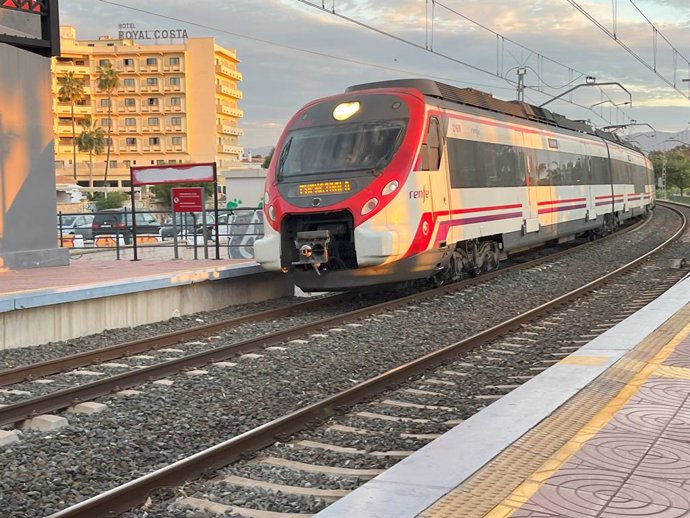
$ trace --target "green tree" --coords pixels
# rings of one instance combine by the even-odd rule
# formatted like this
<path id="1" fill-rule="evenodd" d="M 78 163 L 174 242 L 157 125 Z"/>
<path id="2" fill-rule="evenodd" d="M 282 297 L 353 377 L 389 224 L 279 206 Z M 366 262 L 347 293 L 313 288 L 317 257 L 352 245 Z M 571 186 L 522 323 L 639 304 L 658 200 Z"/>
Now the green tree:
<path id="1" fill-rule="evenodd" d="M 105 145 L 105 133 L 103 129 L 96 126 L 94 122 L 90 119 L 86 119 L 80 123 L 82 130 L 77 140 L 77 145 L 80 151 L 89 153 L 89 186 L 93 186 L 93 154 L 100 154 L 104 151 Z"/>
<path id="2" fill-rule="evenodd" d="M 126 192 L 112 192 L 107 197 L 105 193 L 95 192 L 91 198 L 95 203 L 97 210 L 103 210 L 123 207 L 129 196 Z"/>
<path id="3" fill-rule="evenodd" d="M 74 71 L 68 71 L 65 76 L 58 78 L 58 83 L 61 85 L 58 91 L 58 98 L 60 102 L 69 102 L 71 110 L 72 136 L 73 156 L 73 177 L 76 181 L 77 175 L 77 167 L 76 152 L 77 148 L 76 135 L 76 128 L 74 110 L 75 104 L 85 98 L 84 82 L 80 78 L 76 77 Z"/>
<path id="4" fill-rule="evenodd" d="M 210 200 L 213 195 L 214 184 L 209 182 L 205 182 L 203 183 L 168 184 L 157 184 L 151 186 L 151 191 L 160 203 L 169 208 L 171 205 L 171 191 L 173 187 L 203 187 L 206 195 L 206 200 Z"/>
<path id="5" fill-rule="evenodd" d="M 265 158 L 263 162 L 261 167 L 265 169 L 268 169 L 270 165 L 271 160 L 275 150 L 274 146 Z"/>
<path id="6" fill-rule="evenodd" d="M 98 67 L 97 71 L 98 77 L 97 82 L 97 86 L 99 90 L 107 94 L 108 104 L 108 117 L 109 121 L 107 134 L 106 147 L 107 148 L 104 178 L 104 188 L 107 195 L 107 182 L 110 159 L 111 144 L 112 140 L 111 137 L 113 121 L 112 120 L 112 94 L 115 89 L 119 87 L 120 81 L 119 76 L 121 71 L 114 69 L 111 62 L 107 62 L 106 64 Z"/>
<path id="7" fill-rule="evenodd" d="M 678 188 L 682 197 L 685 189 L 690 188 L 690 147 L 686 146 L 679 146 L 668 151 L 650 153 L 649 157 L 653 164 L 656 179 L 662 176 L 664 158 L 666 162 L 666 178 L 667 186 L 673 186 Z"/>

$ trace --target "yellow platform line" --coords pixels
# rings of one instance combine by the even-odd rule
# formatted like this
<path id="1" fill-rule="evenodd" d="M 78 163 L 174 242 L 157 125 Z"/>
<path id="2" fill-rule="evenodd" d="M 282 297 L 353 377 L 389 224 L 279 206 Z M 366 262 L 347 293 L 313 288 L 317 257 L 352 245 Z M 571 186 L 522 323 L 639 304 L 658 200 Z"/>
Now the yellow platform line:
<path id="1" fill-rule="evenodd" d="M 554 454 L 528 479 L 519 486 L 502 502 L 485 515 L 485 518 L 506 518 L 525 504 L 556 471 L 576 453 L 580 450 L 583 444 L 589 440 L 605 426 L 611 419 L 638 391 L 641 386 L 654 374 L 661 376 L 685 379 L 690 379 L 690 369 L 661 365 L 682 341 L 690 334 L 690 322 L 685 327 L 668 342 L 630 381 L 607 406 L 603 408 L 569 441 Z"/>

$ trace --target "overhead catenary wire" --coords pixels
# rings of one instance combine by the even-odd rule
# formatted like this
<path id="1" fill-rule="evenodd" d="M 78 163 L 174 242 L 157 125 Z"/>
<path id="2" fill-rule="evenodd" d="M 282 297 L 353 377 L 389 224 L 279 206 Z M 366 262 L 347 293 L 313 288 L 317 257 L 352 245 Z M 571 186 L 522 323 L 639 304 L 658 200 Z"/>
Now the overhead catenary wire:
<path id="1" fill-rule="evenodd" d="M 292 51 L 338 60 L 343 62 L 411 75 L 418 75 L 447 82 L 505 90 L 513 90 L 509 88 L 464 81 L 453 78 L 437 76 L 374 63 L 280 43 L 262 38 L 252 36 L 194 21 L 156 12 L 110 0 L 97 0 L 100 2 L 151 16 L 169 20 L 260 43 Z M 431 19 L 429 23 L 432 33 L 428 43 L 429 48 L 423 46 L 367 24 L 346 16 L 336 11 L 335 1 L 331 2 L 330 10 L 325 2 L 320 2 L 316 4 L 306 0 L 296 0 L 315 9 L 323 11 L 366 29 L 371 30 L 380 34 L 434 55 L 467 67 L 481 73 L 493 76 L 510 84 L 515 82 L 498 74 L 440 52 L 433 50 L 434 10 L 435 4 L 440 3 L 435 0 L 431 0 Z M 509 40 L 522 48 L 538 55 L 540 64 L 548 60 L 570 70 L 575 70 L 557 61 L 546 57 L 526 47 Z M 578 107 L 584 106 L 566 99 L 562 101 Z M 543 93 L 543 88 L 526 87 L 539 93 Z M 604 90 L 600 88 L 601 94 L 610 99 Z"/>
<path id="2" fill-rule="evenodd" d="M 614 0 L 614 31 L 608 29 L 583 7 L 579 5 L 577 1 L 573 0 L 565 0 L 570 4 L 610 38 L 639 62 L 658 77 L 666 84 L 686 98 L 689 97 L 677 87 L 676 77 L 672 82 L 658 71 L 655 65 L 651 64 L 647 61 L 624 42 L 620 38 L 617 32 L 617 5 L 616 0 Z M 684 60 L 687 67 L 690 71 L 690 62 L 662 35 L 665 40 L 673 50 L 674 70 L 674 77 L 677 69 L 677 60 L 679 56 Z M 655 31 L 655 34 L 660 34 L 655 26 L 645 17 Z M 631 1 L 634 7 L 642 14 L 641 10 Z"/>
<path id="3" fill-rule="evenodd" d="M 422 75 L 429 78 L 461 84 L 506 90 L 512 90 L 512 88 L 496 86 L 487 84 L 463 81 L 459 79 L 445 76 L 432 75 L 425 72 L 424 73 L 355 59 L 289 45 L 216 27 L 210 25 L 192 21 L 187 19 L 183 19 L 110 0 L 97 0 L 100 2 L 151 16 L 173 21 L 184 24 L 209 30 L 215 32 L 229 35 L 237 38 L 244 39 L 271 46 L 288 50 L 341 61 L 353 64 L 412 75 Z M 324 11 L 331 12 L 327 7 Z"/>
<path id="4" fill-rule="evenodd" d="M 431 45 L 421 45 L 374 26 L 353 18 L 335 10 L 328 10 L 308 0 L 295 0 L 298 2 L 337 17 L 358 26 L 372 31 L 418 49 L 467 67 L 479 72 L 496 77 L 510 83 L 514 83 L 502 75 L 469 63 L 433 49 L 434 6 L 438 5 L 456 14 L 486 30 L 497 36 L 497 38 L 505 40 L 515 44 L 526 50 L 537 54 L 541 63 L 543 69 L 543 61 L 547 60 L 569 70 L 574 70 L 573 68 L 545 56 L 525 46 L 515 42 L 461 14 L 449 8 L 437 0 L 431 0 L 432 18 L 430 23 L 432 30 L 431 36 L 427 35 L 428 41 L 432 41 Z M 562 100 L 572 105 L 581 107 L 582 106 L 566 99 Z M 539 88 L 529 87 L 525 87 L 538 92 L 543 93 Z M 602 94 L 609 98 L 607 94 L 599 87 Z M 583 75 L 587 75 L 583 72 L 575 71 Z"/>

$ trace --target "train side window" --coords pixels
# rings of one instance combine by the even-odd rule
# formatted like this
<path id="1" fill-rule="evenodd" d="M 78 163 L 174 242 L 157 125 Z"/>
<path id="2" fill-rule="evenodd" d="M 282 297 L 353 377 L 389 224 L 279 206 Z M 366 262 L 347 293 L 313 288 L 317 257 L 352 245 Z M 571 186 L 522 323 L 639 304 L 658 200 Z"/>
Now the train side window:
<path id="1" fill-rule="evenodd" d="M 440 141 L 441 143 L 439 121 L 435 116 L 430 119 L 426 142 L 422 144 L 421 153 L 421 160 L 422 170 L 437 170 L 440 168 L 441 152 Z"/>

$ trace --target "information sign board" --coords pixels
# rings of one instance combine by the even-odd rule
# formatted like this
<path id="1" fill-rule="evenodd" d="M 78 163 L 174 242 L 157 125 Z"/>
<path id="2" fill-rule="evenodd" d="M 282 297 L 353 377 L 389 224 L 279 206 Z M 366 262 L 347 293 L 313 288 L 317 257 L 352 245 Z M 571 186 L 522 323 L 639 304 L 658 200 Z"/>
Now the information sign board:
<path id="1" fill-rule="evenodd" d="M 201 212 L 203 208 L 203 204 L 202 187 L 176 187 L 171 189 L 172 206 L 174 212 Z"/>

